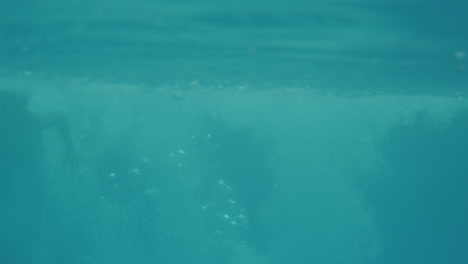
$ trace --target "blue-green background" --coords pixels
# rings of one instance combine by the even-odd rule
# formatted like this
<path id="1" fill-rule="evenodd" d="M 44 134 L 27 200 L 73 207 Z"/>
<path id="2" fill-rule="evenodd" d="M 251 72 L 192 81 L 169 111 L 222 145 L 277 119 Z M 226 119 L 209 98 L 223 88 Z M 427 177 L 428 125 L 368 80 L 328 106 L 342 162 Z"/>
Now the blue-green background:
<path id="1" fill-rule="evenodd" d="M 332 0 L 170 1 L 128 0 L 104 1 L 2 0 L 0 10 L 0 263 L 104 263 L 222 263 L 231 264 L 328 263 L 413 263 L 468 263 L 468 100 L 468 1 Z M 58 125 L 43 126 L 50 116 L 66 121 L 66 129 Z M 73 160 L 68 159 L 67 134 L 73 142 Z"/>

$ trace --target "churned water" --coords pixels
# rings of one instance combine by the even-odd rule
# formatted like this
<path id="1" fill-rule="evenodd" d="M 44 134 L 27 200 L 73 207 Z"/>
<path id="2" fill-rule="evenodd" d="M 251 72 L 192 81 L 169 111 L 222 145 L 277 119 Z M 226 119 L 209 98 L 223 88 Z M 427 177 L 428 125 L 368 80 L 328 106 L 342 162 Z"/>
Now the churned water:
<path id="1" fill-rule="evenodd" d="M 321 263 L 384 264 L 468 263 L 468 53 L 468 5 L 467 1 L 334 0 L 156 1 L 142 0 L 90 1 L 25 0 L 0 2 L 0 263 L 11 264 L 94 264 L 209 263 L 245 264 Z"/>

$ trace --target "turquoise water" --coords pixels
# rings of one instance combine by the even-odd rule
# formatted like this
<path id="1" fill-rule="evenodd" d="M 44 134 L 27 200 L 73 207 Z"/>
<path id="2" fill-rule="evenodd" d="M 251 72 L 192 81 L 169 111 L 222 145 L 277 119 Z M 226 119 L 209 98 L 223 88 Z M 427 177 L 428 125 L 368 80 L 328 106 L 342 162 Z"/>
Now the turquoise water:
<path id="1" fill-rule="evenodd" d="M 326 1 L 87 1 L 24 0 L 0 5 L 0 263 L 137 263 L 224 263 L 228 264 L 325 263 L 468 263 L 468 208 L 466 187 L 468 183 L 468 106 L 467 93 L 468 5 L 465 1 L 330 0 Z"/>

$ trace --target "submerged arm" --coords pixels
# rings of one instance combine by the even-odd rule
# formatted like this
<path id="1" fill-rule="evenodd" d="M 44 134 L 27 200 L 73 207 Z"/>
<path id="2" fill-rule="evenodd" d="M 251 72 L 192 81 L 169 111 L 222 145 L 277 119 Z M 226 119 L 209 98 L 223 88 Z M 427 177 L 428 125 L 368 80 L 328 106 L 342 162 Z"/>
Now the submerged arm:
<path id="1" fill-rule="evenodd" d="M 65 166 L 72 172 L 76 172 L 77 168 L 77 164 L 76 153 L 69 125 L 65 116 L 60 114 L 51 114 L 41 118 L 41 122 L 44 128 L 52 127 L 56 129 L 61 137 L 64 145 L 64 158 Z"/>

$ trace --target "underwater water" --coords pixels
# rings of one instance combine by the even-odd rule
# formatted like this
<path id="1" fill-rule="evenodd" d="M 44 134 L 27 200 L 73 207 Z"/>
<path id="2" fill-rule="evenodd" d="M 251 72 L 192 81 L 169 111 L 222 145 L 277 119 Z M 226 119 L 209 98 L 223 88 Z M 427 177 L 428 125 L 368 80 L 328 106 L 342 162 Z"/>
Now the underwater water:
<path id="1" fill-rule="evenodd" d="M 232 264 L 329 263 L 375 264 L 388 263 L 468 263 L 468 56 L 468 1 L 335 0 L 169 1 L 91 1 L 23 0 L 0 5 L 0 263 L 22 264 L 35 263 L 145 264 L 156 263 L 221 263 Z"/>

